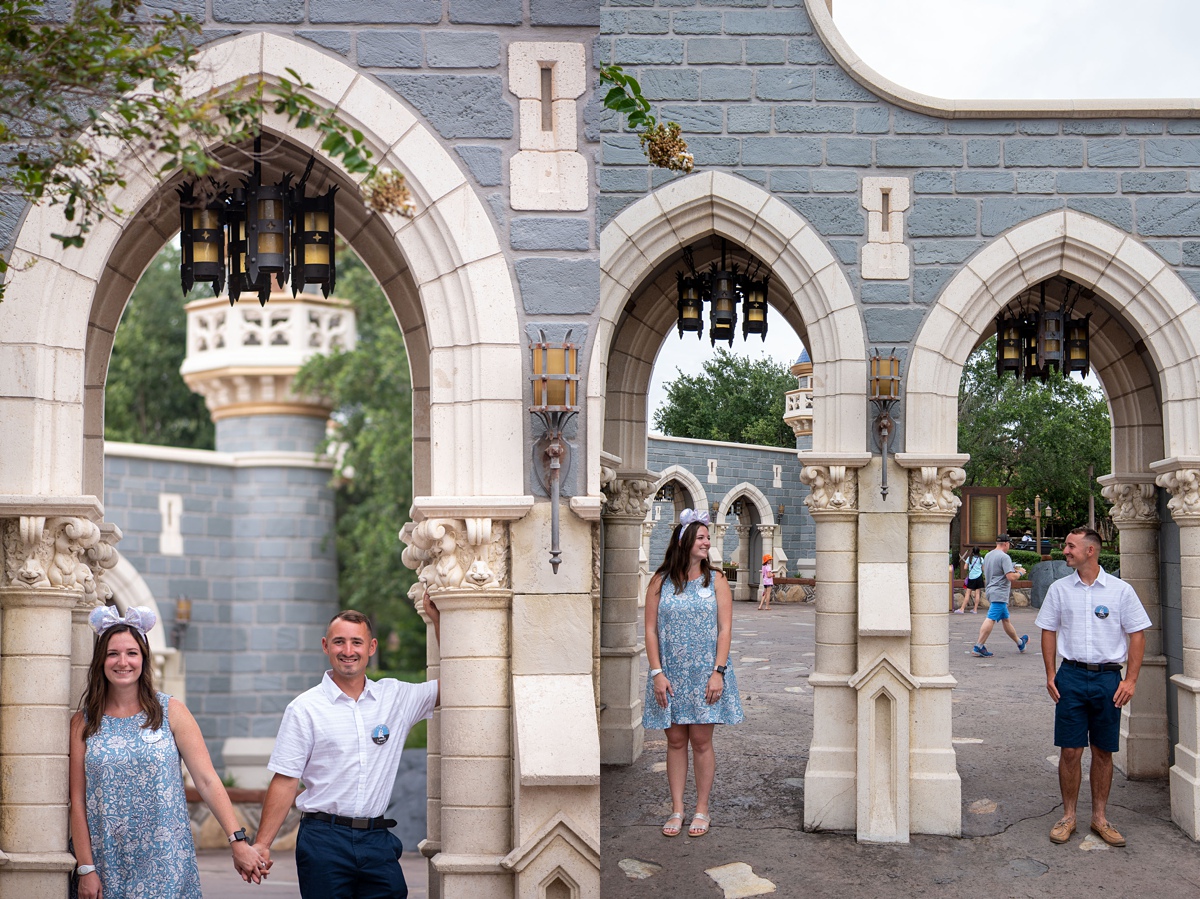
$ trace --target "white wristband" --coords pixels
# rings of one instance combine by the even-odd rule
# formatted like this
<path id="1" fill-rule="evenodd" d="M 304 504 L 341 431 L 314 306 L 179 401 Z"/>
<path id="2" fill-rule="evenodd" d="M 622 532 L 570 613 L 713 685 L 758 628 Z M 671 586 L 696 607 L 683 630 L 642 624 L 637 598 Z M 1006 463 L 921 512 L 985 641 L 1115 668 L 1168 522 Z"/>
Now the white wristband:
<path id="1" fill-rule="evenodd" d="M 661 668 L 650 669 L 649 676 L 651 679 L 659 674 L 663 673 L 663 669 Z"/>

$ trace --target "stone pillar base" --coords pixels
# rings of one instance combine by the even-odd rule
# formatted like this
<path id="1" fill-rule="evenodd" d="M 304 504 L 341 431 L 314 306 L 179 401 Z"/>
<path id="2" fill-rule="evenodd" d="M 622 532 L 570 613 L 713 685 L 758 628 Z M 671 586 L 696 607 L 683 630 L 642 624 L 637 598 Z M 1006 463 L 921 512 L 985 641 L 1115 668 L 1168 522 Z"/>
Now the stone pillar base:
<path id="1" fill-rule="evenodd" d="M 1129 779 L 1156 779 L 1168 776 L 1169 764 L 1169 736 L 1167 714 L 1167 660 L 1165 656 L 1145 657 L 1139 678 L 1137 693 L 1133 701 L 1123 708 L 1120 729 L 1120 751 L 1114 755 L 1114 765 Z"/>
<path id="2" fill-rule="evenodd" d="M 916 833 L 961 837 L 961 780 L 957 769 L 950 728 L 952 713 L 952 688 L 957 684 L 952 676 L 947 675 L 939 678 L 917 678 L 920 688 L 912 694 L 912 746 L 910 760 L 910 833 Z"/>
<path id="3" fill-rule="evenodd" d="M 808 831 L 826 830 L 851 831 L 856 827 L 857 805 L 857 759 L 856 746 L 857 692 L 848 686 L 845 678 L 814 674 L 808 678 L 814 692 L 814 733 L 805 774 L 804 829 Z"/>
<path id="4" fill-rule="evenodd" d="M 68 894 L 68 876 L 76 865 L 75 857 L 66 852 L 33 852 L 29 853 L 9 853 L 0 867 L 0 896 L 12 896 L 24 899 L 61 899 Z"/>
<path id="5" fill-rule="evenodd" d="M 645 646 L 639 645 L 628 648 L 601 648 L 601 702 L 605 709 L 600 713 L 599 730 L 601 764 L 632 765 L 643 752 L 644 730 L 642 725 L 643 701 L 639 686 L 638 665 Z"/>
<path id="6" fill-rule="evenodd" d="M 1170 769 L 1170 789 L 1172 820 L 1193 840 L 1200 840 L 1200 681 L 1183 675 L 1175 675 L 1170 680 L 1177 685 L 1179 742 L 1175 748 L 1175 763 Z"/>

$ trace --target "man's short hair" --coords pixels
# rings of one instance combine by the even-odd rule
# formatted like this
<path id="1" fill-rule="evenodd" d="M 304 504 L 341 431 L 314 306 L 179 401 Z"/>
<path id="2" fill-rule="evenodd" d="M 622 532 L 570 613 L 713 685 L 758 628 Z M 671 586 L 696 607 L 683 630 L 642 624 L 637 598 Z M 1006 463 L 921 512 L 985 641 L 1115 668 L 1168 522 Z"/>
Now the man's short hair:
<path id="1" fill-rule="evenodd" d="M 367 627 L 370 638 L 374 639 L 375 635 L 372 623 L 368 617 L 362 613 L 355 610 L 343 610 L 332 617 L 327 628 L 332 625 L 334 621 L 341 620 L 356 624 L 362 624 Z"/>
<path id="2" fill-rule="evenodd" d="M 1098 552 L 1102 549 L 1103 543 L 1101 536 L 1096 530 L 1086 526 L 1081 526 L 1071 530 L 1068 534 L 1080 536 L 1083 536 L 1085 541 L 1093 544 L 1096 548 Z"/>

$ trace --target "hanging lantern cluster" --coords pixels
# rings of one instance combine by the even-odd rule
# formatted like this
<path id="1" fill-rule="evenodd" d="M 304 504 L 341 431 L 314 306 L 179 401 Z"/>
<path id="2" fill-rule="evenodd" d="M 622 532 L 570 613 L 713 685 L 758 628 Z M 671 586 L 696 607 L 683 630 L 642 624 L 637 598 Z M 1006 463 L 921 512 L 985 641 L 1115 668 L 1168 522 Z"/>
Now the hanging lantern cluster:
<path id="1" fill-rule="evenodd" d="M 696 272 L 691 247 L 685 248 L 684 257 L 689 273 L 677 272 L 677 327 L 680 337 L 686 332 L 695 332 L 700 340 L 704 334 L 703 307 L 705 302 L 709 303 L 709 334 L 713 346 L 719 340 L 727 341 L 732 346 L 738 320 L 738 304 L 742 306 L 742 331 L 744 340 L 751 334 L 760 334 L 764 342 L 767 331 L 767 295 L 770 273 L 761 273 L 762 263 L 752 259 L 743 269 L 738 263 L 726 264 L 726 242 L 722 239 L 721 261 L 713 262 L 709 271 Z"/>
<path id="2" fill-rule="evenodd" d="M 287 173 L 275 184 L 262 184 L 260 139 L 255 138 L 254 173 L 233 191 L 212 179 L 203 184 L 184 183 L 177 191 L 180 197 L 181 283 L 185 296 L 196 283 L 209 283 L 217 296 L 227 283 L 231 306 L 246 292 L 257 293 L 260 304 L 265 305 L 275 284 L 290 284 L 294 296 L 308 284 L 318 284 L 326 298 L 335 287 L 334 239 L 336 185 L 318 196 L 306 196 L 306 184 L 315 160 L 311 158 L 299 182 L 292 187 L 293 174 Z"/>
<path id="3" fill-rule="evenodd" d="M 1066 375 L 1074 373 L 1086 376 L 1090 369 L 1090 345 L 1089 341 L 1090 313 L 1082 317 L 1074 317 L 1074 306 L 1086 289 L 1065 278 L 1066 289 L 1057 310 L 1046 309 L 1046 282 L 1037 285 L 1038 303 L 1033 305 L 1033 289 L 1018 299 L 1016 309 L 1006 309 L 996 320 L 996 370 L 998 378 L 1009 373 L 1027 382 L 1035 378 L 1047 381 L 1052 371 L 1059 371 Z"/>

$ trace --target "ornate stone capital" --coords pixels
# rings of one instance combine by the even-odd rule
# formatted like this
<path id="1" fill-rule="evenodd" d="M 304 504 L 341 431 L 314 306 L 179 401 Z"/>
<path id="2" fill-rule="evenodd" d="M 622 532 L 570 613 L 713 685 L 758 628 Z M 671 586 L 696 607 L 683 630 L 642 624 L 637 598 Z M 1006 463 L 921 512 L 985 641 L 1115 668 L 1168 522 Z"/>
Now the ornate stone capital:
<path id="1" fill-rule="evenodd" d="M 1118 529 L 1130 526 L 1156 526 L 1159 522 L 1156 504 L 1156 489 L 1154 484 L 1143 482 L 1120 482 L 1114 481 L 1104 485 L 1101 490 L 1102 496 L 1112 504 L 1110 516 Z"/>
<path id="2" fill-rule="evenodd" d="M 116 566 L 118 556 L 113 545 L 121 534 L 115 528 L 107 532 L 87 518 L 65 517 L 21 516 L 0 520 L 0 546 L 3 556 L 3 571 L 0 586 L 24 588 L 50 588 L 78 594 L 81 602 L 92 606 L 107 599 L 112 592 L 100 579 L 104 571 Z"/>
<path id="3" fill-rule="evenodd" d="M 654 494 L 654 480 L 644 477 L 617 476 L 615 472 L 611 478 L 601 486 L 606 499 L 602 508 L 602 516 L 634 516 L 643 519 L 649 508 L 648 500 Z"/>
<path id="4" fill-rule="evenodd" d="M 759 524 L 757 527 L 760 534 L 765 537 L 774 535 L 777 529 L 777 525 L 769 524 Z"/>
<path id="5" fill-rule="evenodd" d="M 857 511 L 857 471 L 844 465 L 808 465 L 801 468 L 800 477 L 802 482 L 810 487 L 810 495 L 804 500 L 810 512 Z"/>
<path id="6" fill-rule="evenodd" d="M 406 546 L 402 553 L 402 561 L 408 568 L 418 571 L 418 581 L 432 592 L 459 589 L 508 589 L 510 585 L 510 546 L 507 526 L 488 518 L 430 518 L 405 524 L 399 535 Z"/>
<path id="7" fill-rule="evenodd" d="M 957 467 L 924 466 L 909 470 L 909 513 L 943 513 L 949 515 L 955 514 L 961 504 L 960 498 L 954 495 L 953 490 L 961 486 L 966 477 L 964 469 Z"/>
<path id="8" fill-rule="evenodd" d="M 752 529 L 751 525 L 736 524 L 734 527 L 740 541 L 745 541 L 750 536 Z"/>
<path id="9" fill-rule="evenodd" d="M 1186 518 L 1200 518 L 1200 469 L 1181 469 L 1161 473 L 1154 479 L 1157 485 L 1166 489 L 1171 496 L 1167 506 L 1175 519 Z"/>

